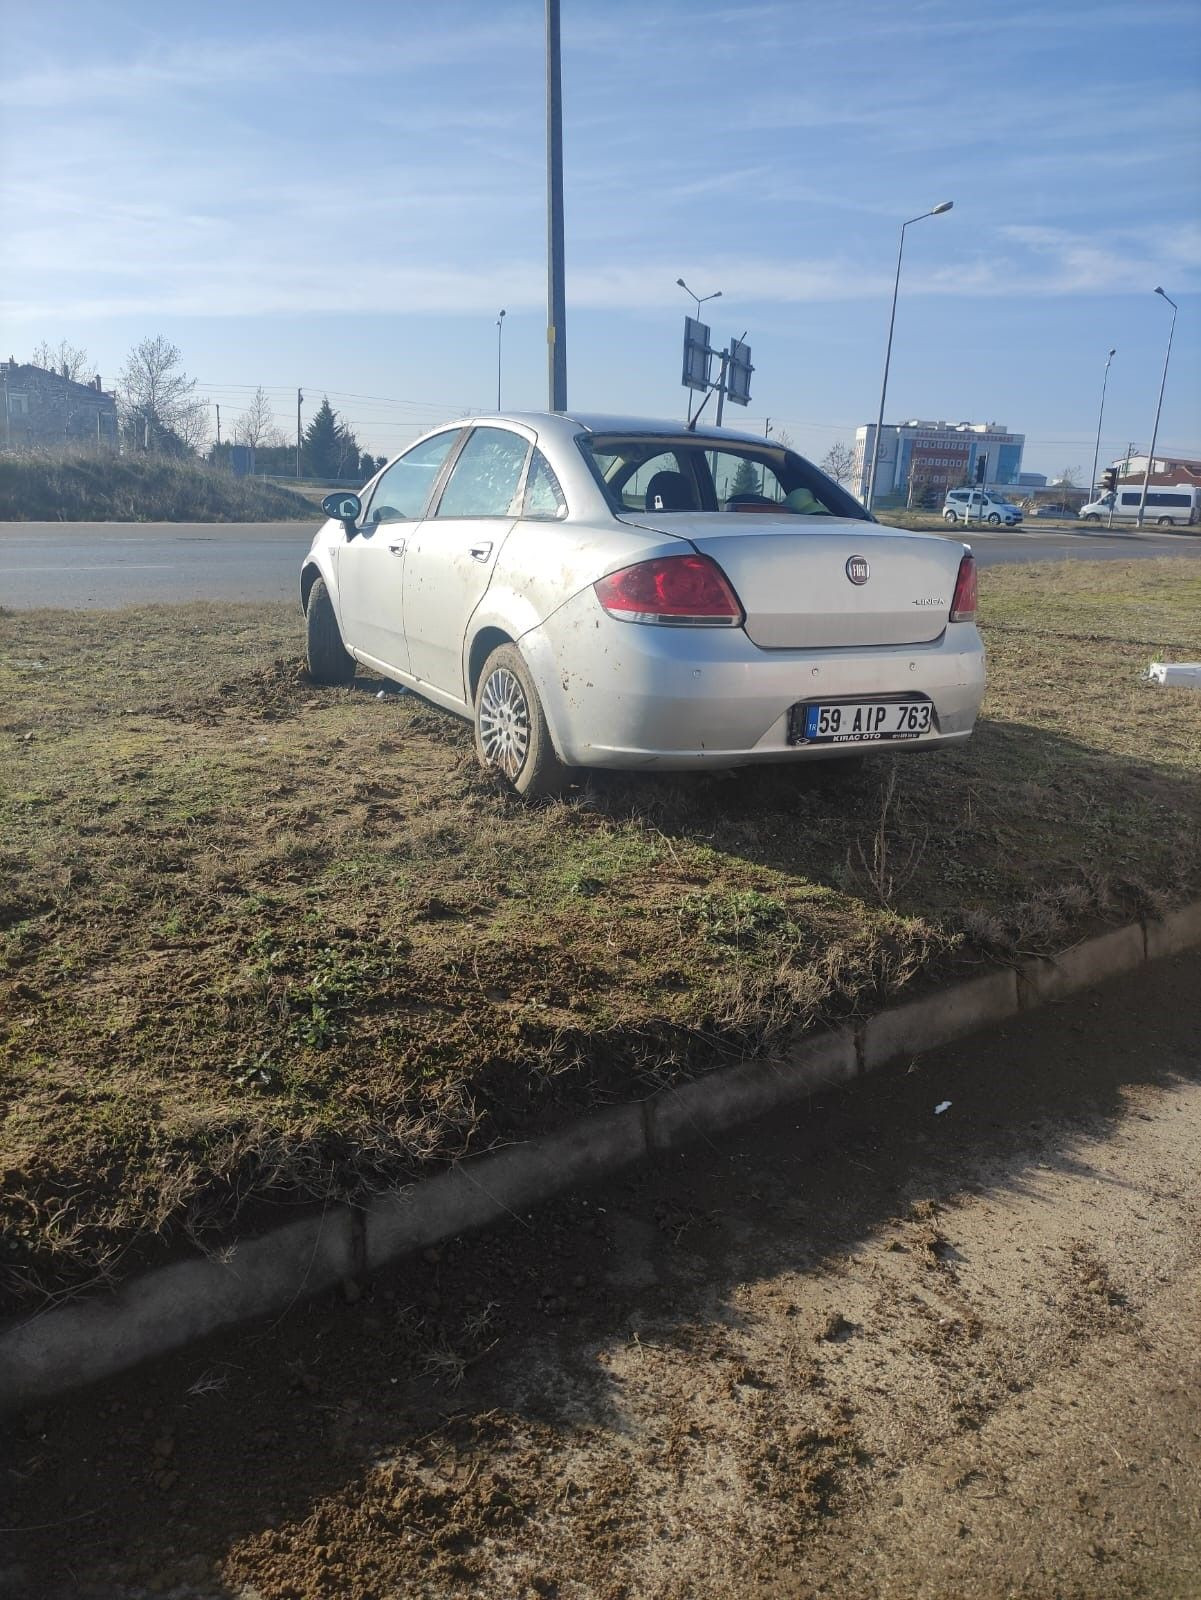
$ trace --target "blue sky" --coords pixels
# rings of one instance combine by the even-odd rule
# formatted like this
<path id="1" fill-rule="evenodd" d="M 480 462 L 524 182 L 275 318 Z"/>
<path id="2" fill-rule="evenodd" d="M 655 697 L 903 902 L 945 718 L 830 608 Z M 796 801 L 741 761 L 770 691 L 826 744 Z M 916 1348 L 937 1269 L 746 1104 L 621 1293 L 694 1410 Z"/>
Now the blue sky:
<path id="1" fill-rule="evenodd" d="M 1027 435 L 1026 468 L 1091 467 L 1105 352 L 1113 345 L 1102 454 L 1149 441 L 1170 317 L 1156 284 L 1180 304 L 1159 447 L 1201 456 L 1201 14 L 1192 0 L 982 3 L 977 0 L 675 4 L 675 0 L 562 0 L 569 402 L 573 408 L 681 415 L 682 274 L 698 293 L 723 290 L 710 311 L 715 343 L 747 330 L 756 365 L 750 409 L 726 417 L 759 429 L 768 415 L 814 457 L 875 416 L 900 222 L 949 197 L 955 210 L 909 228 L 886 415 L 1004 422 Z M 310 409 L 326 392 L 367 448 L 396 452 L 421 424 L 496 404 L 496 312 L 503 305 L 505 406 L 546 405 L 543 3 L 538 0 L 246 5 L 0 0 L 5 47 L 0 72 L 0 343 L 20 359 L 42 339 L 85 345 L 108 386 L 134 341 L 165 333 L 229 424 L 256 383 L 268 389 L 285 429 L 294 425 L 296 386 Z"/>

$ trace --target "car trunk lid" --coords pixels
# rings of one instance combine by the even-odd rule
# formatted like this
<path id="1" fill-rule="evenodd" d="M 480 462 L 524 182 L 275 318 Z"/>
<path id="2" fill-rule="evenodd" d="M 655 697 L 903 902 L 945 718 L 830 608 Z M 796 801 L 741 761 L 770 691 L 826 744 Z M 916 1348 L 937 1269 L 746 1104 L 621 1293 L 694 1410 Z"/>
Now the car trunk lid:
<path id="1" fill-rule="evenodd" d="M 816 648 L 926 643 L 938 638 L 946 626 L 964 546 L 955 540 L 900 532 L 852 519 L 815 519 L 737 514 L 651 513 L 623 518 L 627 523 L 686 540 L 722 566 L 746 612 L 746 633 L 763 649 Z"/>

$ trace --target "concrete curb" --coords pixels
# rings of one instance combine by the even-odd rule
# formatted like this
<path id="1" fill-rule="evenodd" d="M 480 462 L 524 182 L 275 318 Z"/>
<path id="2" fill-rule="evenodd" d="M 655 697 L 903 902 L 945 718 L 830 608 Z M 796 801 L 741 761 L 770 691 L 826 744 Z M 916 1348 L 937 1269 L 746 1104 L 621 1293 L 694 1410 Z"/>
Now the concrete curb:
<path id="1" fill-rule="evenodd" d="M 105 1298 L 54 1305 L 0 1328 L 0 1412 L 15 1410 L 187 1345 L 227 1326 L 289 1309 L 294 1303 L 472 1228 L 480 1227 L 654 1155 L 745 1122 L 822 1088 L 843 1084 L 895 1060 L 923 1052 L 1201 943 L 1201 900 L 1159 920 L 1130 924 L 1086 940 L 1055 956 L 992 972 L 870 1017 L 858 1025 L 804 1040 L 780 1058 L 750 1061 L 662 1091 L 649 1100 L 592 1114 L 556 1133 L 465 1160 L 437 1176 L 379 1196 L 362 1210 L 343 1205 L 236 1245 L 216 1256 L 154 1269 Z"/>

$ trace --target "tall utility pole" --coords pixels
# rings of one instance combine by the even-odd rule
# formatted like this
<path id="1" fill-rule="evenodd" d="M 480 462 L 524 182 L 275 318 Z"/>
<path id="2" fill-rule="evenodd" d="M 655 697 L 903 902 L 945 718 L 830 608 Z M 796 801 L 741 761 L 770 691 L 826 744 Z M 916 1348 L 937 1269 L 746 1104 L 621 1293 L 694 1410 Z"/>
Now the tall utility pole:
<path id="1" fill-rule="evenodd" d="M 1113 357 L 1116 352 L 1116 348 L 1111 348 L 1108 353 L 1104 371 L 1094 459 L 1089 490 L 1090 498 L 1096 493 L 1097 469 L 1099 457 L 1099 448 L 1108 374 L 1109 368 Z"/>
<path id="2" fill-rule="evenodd" d="M 546 54 L 548 249 L 548 364 L 549 410 L 562 413 L 567 407 L 565 313 L 560 19 L 559 0 L 545 0 Z"/>
<path id="3" fill-rule="evenodd" d="M 867 510 L 872 511 L 875 497 L 877 472 L 892 345 L 906 228 L 928 217 L 943 214 L 953 208 L 953 201 L 941 202 L 929 211 L 903 223 L 901 229 L 886 351 L 878 417 L 874 437 L 866 499 Z"/>
<path id="4" fill-rule="evenodd" d="M 302 391 L 298 387 L 297 396 L 296 452 L 296 463 L 295 476 L 298 481 L 301 474 L 301 456 L 302 438 L 301 409 L 303 398 Z"/>
<path id="5" fill-rule="evenodd" d="M 219 447 L 221 444 L 221 412 L 220 403 L 215 403 L 216 419 L 216 442 Z"/>
<path id="6" fill-rule="evenodd" d="M 502 339 L 503 329 L 503 322 L 507 312 L 503 308 L 499 310 L 496 323 L 497 331 L 497 398 L 496 409 L 499 414 L 501 410 Z"/>
<path id="7" fill-rule="evenodd" d="M 1163 399 L 1178 307 L 1165 293 L 1162 287 L 1156 287 L 1154 293 L 1164 299 L 1172 308 L 1172 315 L 1150 447 L 1137 516 L 1136 526 L 1141 529 L 1143 522 L 1150 478 L 1154 465 L 1154 458 Z"/>

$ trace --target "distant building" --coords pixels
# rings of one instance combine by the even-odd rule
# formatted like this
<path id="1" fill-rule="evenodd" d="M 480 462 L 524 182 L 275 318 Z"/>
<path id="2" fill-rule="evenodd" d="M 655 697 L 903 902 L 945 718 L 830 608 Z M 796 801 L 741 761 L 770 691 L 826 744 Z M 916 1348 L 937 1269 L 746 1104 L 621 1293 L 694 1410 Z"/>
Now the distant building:
<path id="1" fill-rule="evenodd" d="M 1184 484 L 1201 487 L 1201 460 L 1195 458 L 1163 457 L 1156 454 L 1149 480 L 1152 485 L 1174 485 Z M 1114 460 L 1109 465 L 1117 469 L 1120 482 L 1142 484 L 1147 477 L 1148 456 L 1144 454 Z"/>
<path id="2" fill-rule="evenodd" d="M 0 363 L 0 402 L 4 408 L 0 417 L 0 448 L 47 447 L 68 443 L 114 449 L 118 446 L 118 420 L 116 394 L 103 390 L 98 374 L 91 383 L 80 383 L 43 368 L 11 359 Z"/>
<path id="3" fill-rule="evenodd" d="M 920 484 L 924 491 L 938 493 L 977 479 L 977 461 L 985 461 L 983 483 L 994 486 L 1014 486 L 1020 477 L 1024 435 L 1010 433 L 1002 424 L 911 420 L 903 424 L 885 425 L 881 431 L 880 455 L 877 467 L 876 501 L 905 501 L 912 487 Z M 856 429 L 852 488 L 861 500 L 866 500 L 876 426 L 869 424 Z"/>

